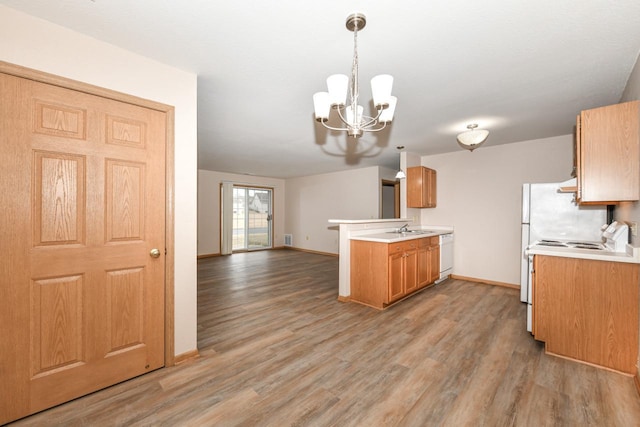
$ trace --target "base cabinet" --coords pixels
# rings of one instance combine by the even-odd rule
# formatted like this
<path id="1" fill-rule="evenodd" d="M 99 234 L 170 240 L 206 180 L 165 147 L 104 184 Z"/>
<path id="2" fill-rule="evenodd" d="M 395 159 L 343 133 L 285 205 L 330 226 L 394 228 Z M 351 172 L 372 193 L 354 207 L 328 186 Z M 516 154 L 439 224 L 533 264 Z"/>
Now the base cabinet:
<path id="1" fill-rule="evenodd" d="M 391 303 L 401 298 L 417 289 L 417 249 L 411 249 L 400 253 L 396 253 L 389 255 L 388 260 L 389 272 L 388 297 L 386 303 Z"/>
<path id="2" fill-rule="evenodd" d="M 418 287 L 422 287 L 432 283 L 439 279 L 440 267 L 440 253 L 439 240 L 436 236 L 431 238 L 420 239 L 418 254 Z"/>
<path id="3" fill-rule="evenodd" d="M 350 300 L 381 309 L 436 281 L 439 274 L 439 254 L 438 237 L 434 236 L 395 243 L 386 243 L 351 240 L 350 277 Z"/>
<path id="4" fill-rule="evenodd" d="M 638 299 L 640 265 L 636 264 L 560 257 L 535 255 L 534 260 L 533 289 L 533 332 L 535 339 L 545 342 L 546 352 L 631 374 L 635 374 L 638 351 Z"/>

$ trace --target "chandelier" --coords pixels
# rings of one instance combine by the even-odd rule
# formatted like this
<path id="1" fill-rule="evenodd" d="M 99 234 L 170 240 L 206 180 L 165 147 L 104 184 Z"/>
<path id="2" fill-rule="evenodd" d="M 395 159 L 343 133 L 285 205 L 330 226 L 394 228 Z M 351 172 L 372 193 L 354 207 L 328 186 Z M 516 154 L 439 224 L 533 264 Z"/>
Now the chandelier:
<path id="1" fill-rule="evenodd" d="M 376 112 L 375 116 L 364 116 L 364 106 L 358 104 L 359 92 L 357 38 L 358 31 L 363 29 L 366 24 L 366 17 L 360 13 L 353 13 L 346 19 L 346 28 L 354 34 L 354 42 L 353 59 L 350 82 L 348 76 L 341 74 L 335 74 L 328 77 L 327 82 L 328 92 L 317 92 L 313 96 L 315 119 L 328 129 L 338 131 L 346 131 L 349 137 L 360 138 L 364 132 L 374 132 L 381 131 L 392 121 L 397 101 L 397 97 L 390 95 L 394 78 L 390 75 L 384 74 L 376 76 L 371 80 L 372 93 L 374 105 Z M 335 109 L 344 127 L 334 127 L 327 124 L 331 109 Z M 347 92 L 349 92 L 349 102 L 346 104 Z"/>

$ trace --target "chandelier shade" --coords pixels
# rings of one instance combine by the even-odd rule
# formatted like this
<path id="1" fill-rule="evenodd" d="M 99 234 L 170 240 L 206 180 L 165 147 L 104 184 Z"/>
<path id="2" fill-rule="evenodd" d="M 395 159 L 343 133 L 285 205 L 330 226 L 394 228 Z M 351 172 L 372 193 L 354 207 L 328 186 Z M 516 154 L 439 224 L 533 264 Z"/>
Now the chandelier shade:
<path id="1" fill-rule="evenodd" d="M 378 75 L 372 78 L 371 82 L 372 94 L 375 108 L 379 108 L 384 106 L 388 106 L 392 88 L 393 82 L 393 76 L 386 74 Z"/>
<path id="2" fill-rule="evenodd" d="M 348 76 L 341 74 L 335 74 L 327 77 L 327 83 L 329 98 L 330 106 L 334 107 L 343 106 L 345 105 L 348 90 L 349 80 Z"/>
<path id="3" fill-rule="evenodd" d="M 331 106 L 330 101 L 330 97 L 329 93 L 325 92 L 319 92 L 315 94 L 314 93 L 313 98 L 316 119 L 320 121 L 324 121 L 328 120 L 329 115 Z"/>
<path id="4" fill-rule="evenodd" d="M 357 45 L 357 33 L 366 26 L 366 17 L 358 12 L 347 17 L 346 28 L 354 33 L 354 47 L 351 77 L 341 74 L 334 74 L 327 78 L 327 92 L 319 92 L 313 95 L 315 119 L 328 129 L 338 131 L 346 131 L 348 135 L 356 138 L 362 136 L 364 132 L 379 132 L 392 122 L 397 102 L 397 98 L 391 95 L 393 83 L 393 76 L 386 74 L 377 75 L 371 81 L 372 96 L 376 114 L 369 116 L 364 115 L 364 107 L 358 103 L 359 95 L 359 88 L 358 75 L 359 69 Z M 334 127 L 327 124 L 332 109 L 337 111 L 338 116 L 344 127 Z"/>
<path id="5" fill-rule="evenodd" d="M 461 133 L 457 135 L 457 141 L 465 148 L 471 151 L 477 148 L 485 142 L 489 134 L 489 130 L 477 129 L 478 125 L 476 124 L 470 124 L 466 126 L 469 130 Z"/>
<path id="6" fill-rule="evenodd" d="M 397 98 L 394 96 L 390 96 L 388 99 L 388 107 L 384 109 L 380 115 L 379 120 L 379 122 L 384 123 L 388 123 L 392 121 L 394 114 L 397 101 Z"/>

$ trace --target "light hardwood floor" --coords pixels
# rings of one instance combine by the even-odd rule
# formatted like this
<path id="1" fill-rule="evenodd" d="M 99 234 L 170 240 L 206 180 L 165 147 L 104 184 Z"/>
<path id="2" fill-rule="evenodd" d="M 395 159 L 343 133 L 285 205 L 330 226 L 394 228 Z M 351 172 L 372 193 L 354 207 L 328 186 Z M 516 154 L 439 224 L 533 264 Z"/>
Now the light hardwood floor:
<path id="1" fill-rule="evenodd" d="M 231 256 L 199 260 L 198 319 L 198 342 L 201 359 L 160 370 L 79 399 L 19 421 L 16 425 L 100 426 L 105 425 L 144 426 L 148 425 L 285 426 L 640 426 L 640 403 L 632 378 L 543 354 L 543 347 L 525 331 L 525 305 L 520 302 L 516 290 L 455 280 L 446 281 L 382 311 L 351 303 L 337 302 L 337 278 L 338 258 L 287 250 L 235 254 Z"/>

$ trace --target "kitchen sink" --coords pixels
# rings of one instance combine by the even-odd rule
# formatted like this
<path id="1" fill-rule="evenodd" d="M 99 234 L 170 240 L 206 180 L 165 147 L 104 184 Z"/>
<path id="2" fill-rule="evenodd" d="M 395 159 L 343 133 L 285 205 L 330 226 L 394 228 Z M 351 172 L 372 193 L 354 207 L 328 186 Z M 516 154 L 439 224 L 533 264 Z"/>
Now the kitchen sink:
<path id="1" fill-rule="evenodd" d="M 385 233 L 392 234 L 424 234 L 433 233 L 432 231 L 420 230 L 411 230 L 401 231 L 398 230 L 394 231 L 387 232 Z"/>

